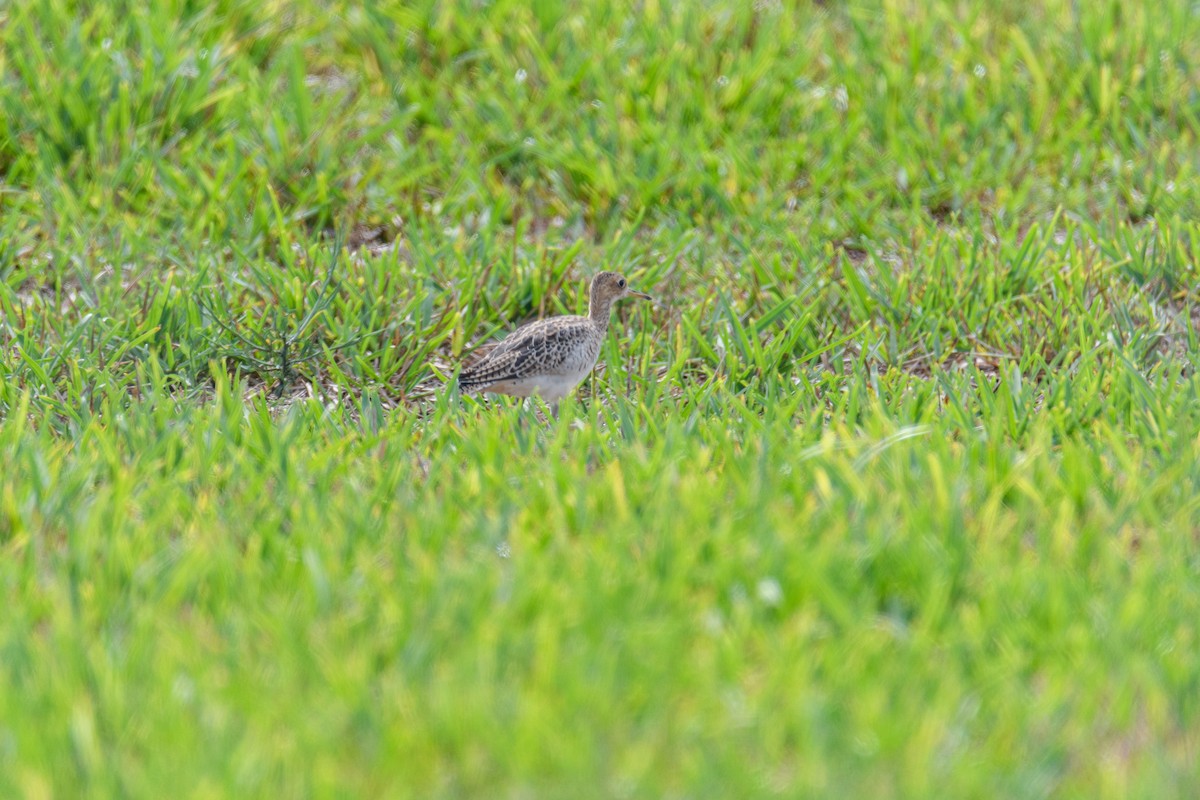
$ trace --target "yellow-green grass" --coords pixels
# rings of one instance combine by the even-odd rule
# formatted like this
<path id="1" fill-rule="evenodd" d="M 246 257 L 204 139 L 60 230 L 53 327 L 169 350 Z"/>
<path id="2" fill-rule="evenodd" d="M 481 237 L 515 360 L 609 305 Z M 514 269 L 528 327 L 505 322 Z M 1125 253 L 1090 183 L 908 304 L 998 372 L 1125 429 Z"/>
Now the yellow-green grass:
<path id="1" fill-rule="evenodd" d="M 1200 224 L 1200 14 L 1190 2 L 617 2 L 86 2 L 18 0 L 0 9 L 0 797 L 1190 797 L 1200 779 L 1200 404 L 1195 306 Z M 659 302 L 619 309 L 599 371 L 553 421 L 510 400 L 459 399 L 439 387 L 473 348 L 534 316 L 580 311 L 587 278 L 602 267 L 624 271 Z"/>

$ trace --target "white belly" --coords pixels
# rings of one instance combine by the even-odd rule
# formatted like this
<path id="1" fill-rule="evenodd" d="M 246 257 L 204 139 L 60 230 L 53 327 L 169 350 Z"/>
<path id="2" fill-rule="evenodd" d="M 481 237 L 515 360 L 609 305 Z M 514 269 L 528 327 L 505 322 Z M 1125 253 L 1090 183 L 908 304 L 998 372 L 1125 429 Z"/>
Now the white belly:
<path id="1" fill-rule="evenodd" d="M 535 376 L 500 382 L 487 387 L 484 391 L 519 397 L 539 396 L 548 403 L 555 403 L 562 399 L 582 381 L 590 371 L 590 369 L 574 370 L 568 373 Z"/>

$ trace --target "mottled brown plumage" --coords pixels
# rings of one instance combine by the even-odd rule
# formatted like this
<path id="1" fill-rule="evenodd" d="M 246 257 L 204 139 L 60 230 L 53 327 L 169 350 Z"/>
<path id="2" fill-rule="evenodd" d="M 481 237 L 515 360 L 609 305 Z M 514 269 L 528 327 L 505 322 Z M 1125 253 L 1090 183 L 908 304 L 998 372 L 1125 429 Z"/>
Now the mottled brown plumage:
<path id="1" fill-rule="evenodd" d="M 605 271 L 596 275 L 591 282 L 589 297 L 589 313 L 585 316 L 570 315 L 536 321 L 515 331 L 493 348 L 479 361 L 461 371 L 458 384 L 463 393 L 486 392 L 522 397 L 537 395 L 553 406 L 581 382 L 596 364 L 607 330 L 613 304 L 624 297 L 651 299 L 649 295 L 629 289 L 625 278 L 618 273 Z"/>

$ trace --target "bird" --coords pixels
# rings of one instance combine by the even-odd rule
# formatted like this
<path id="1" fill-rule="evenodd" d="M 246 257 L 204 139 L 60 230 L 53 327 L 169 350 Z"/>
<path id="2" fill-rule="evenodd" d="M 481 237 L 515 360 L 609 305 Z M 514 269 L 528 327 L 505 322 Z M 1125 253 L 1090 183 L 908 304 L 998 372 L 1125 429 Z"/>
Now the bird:
<path id="1" fill-rule="evenodd" d="M 458 379 L 459 391 L 464 394 L 483 392 L 526 398 L 536 395 L 550 406 L 552 413 L 557 414 L 557 404 L 588 375 L 596 364 L 607 331 L 612 309 L 616 301 L 629 297 L 652 300 L 650 295 L 630 288 L 625 277 L 614 270 L 596 273 L 590 284 L 588 312 L 587 316 L 567 315 L 535 321 L 511 333 L 476 362 L 461 370 Z"/>

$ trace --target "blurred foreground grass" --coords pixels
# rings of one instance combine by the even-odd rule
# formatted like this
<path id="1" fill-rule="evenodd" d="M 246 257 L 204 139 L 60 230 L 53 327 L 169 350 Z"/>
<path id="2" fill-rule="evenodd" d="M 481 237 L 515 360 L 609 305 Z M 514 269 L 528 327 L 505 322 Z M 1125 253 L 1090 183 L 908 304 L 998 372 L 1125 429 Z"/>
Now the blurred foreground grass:
<path id="1" fill-rule="evenodd" d="M 1200 416 L 1195 309 L 1200 197 L 1200 12 L 1193 3 L 622 3 L 102 3 L 20 0 L 0 8 L 0 787 L 2 796 L 547 797 L 1188 797 L 1200 776 Z M 513 403 L 458 401 L 437 388 L 470 349 L 534 316 L 579 310 L 586 278 L 601 266 L 626 271 L 660 303 L 621 311 L 598 376 L 545 427 Z"/>

